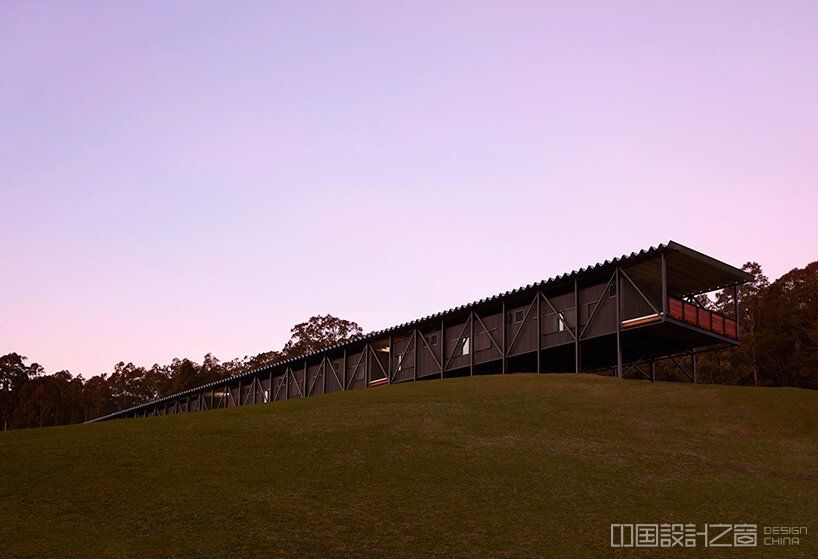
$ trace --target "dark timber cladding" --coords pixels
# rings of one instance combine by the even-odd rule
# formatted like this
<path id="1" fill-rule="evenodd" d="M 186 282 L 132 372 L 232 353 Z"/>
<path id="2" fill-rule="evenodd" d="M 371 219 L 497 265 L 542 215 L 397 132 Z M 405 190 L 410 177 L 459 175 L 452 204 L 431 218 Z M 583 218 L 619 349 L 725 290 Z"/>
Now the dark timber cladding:
<path id="1" fill-rule="evenodd" d="M 656 360 L 669 359 L 692 382 L 696 381 L 696 353 L 739 343 L 737 286 L 752 279 L 749 274 L 673 241 L 644 250 L 368 335 L 322 351 L 294 358 L 124 410 L 93 420 L 160 415 L 240 406 L 410 381 L 479 374 L 522 372 L 610 372 L 620 378 L 652 378 Z M 695 295 L 726 288 L 733 289 L 735 311 L 726 316 L 697 305 Z"/>

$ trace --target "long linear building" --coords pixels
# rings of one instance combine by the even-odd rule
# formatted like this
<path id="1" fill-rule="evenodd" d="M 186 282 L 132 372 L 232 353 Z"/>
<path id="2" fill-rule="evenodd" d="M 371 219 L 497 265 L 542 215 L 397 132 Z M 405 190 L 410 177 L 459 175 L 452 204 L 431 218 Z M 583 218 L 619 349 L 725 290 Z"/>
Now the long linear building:
<path id="1" fill-rule="evenodd" d="M 479 374 L 522 372 L 578 372 L 612 371 L 618 378 L 654 378 L 654 363 L 669 358 L 690 382 L 696 382 L 696 356 L 700 352 L 739 344 L 738 311 L 738 286 L 752 279 L 748 273 L 673 241 L 588 267 L 380 331 L 316 352 L 275 363 L 258 369 L 116 412 L 93 420 L 153 416 L 257 404 L 394 383 Z M 699 306 L 694 296 L 722 289 L 733 289 L 734 312 L 727 316 Z"/>

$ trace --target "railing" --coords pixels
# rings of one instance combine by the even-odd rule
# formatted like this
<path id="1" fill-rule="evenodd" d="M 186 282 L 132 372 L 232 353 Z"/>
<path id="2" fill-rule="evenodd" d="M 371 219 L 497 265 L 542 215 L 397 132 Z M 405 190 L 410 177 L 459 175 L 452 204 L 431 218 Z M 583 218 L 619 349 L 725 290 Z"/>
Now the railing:
<path id="1" fill-rule="evenodd" d="M 734 339 L 738 339 L 737 326 L 736 321 L 721 314 L 677 298 L 668 297 L 668 315 L 672 318 L 698 327 L 714 333 Z"/>

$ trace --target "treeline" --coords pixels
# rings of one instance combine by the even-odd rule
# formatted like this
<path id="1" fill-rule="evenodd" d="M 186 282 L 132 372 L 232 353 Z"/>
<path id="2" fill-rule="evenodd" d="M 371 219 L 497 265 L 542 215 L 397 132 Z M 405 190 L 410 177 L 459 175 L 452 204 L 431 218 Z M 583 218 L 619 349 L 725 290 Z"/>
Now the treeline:
<path id="1" fill-rule="evenodd" d="M 125 408 L 260 367 L 280 360 L 325 348 L 361 335 L 363 331 L 356 323 L 326 315 L 313 317 L 306 322 L 295 325 L 291 330 L 291 338 L 280 351 L 269 351 L 251 357 L 222 361 L 208 353 L 200 364 L 187 358 L 175 359 L 168 365 L 155 364 L 149 368 L 121 362 L 116 365 L 113 372 L 85 379 L 82 375 L 74 376 L 67 370 L 48 375 L 38 363 L 25 364 L 28 359 L 14 352 L 0 357 L 0 419 L 3 429 L 38 427 L 79 423 Z"/>
<path id="2" fill-rule="evenodd" d="M 742 269 L 754 275 L 753 281 L 739 288 L 739 322 L 741 345 L 735 348 L 703 354 L 699 359 L 699 379 L 703 382 L 726 384 L 746 384 L 811 388 L 818 389 L 818 261 L 801 268 L 795 268 L 771 284 L 759 265 L 754 262 L 745 264 Z M 735 314 L 732 290 L 726 290 L 717 294 L 714 301 L 703 300 L 717 310 L 729 315 Z"/>
<path id="3" fill-rule="evenodd" d="M 362 331 L 356 323 L 327 315 L 314 317 L 293 327 L 291 338 L 281 350 L 223 362 L 208 353 L 200 364 L 186 358 L 147 368 L 128 363 L 118 363 L 113 372 L 85 379 L 64 370 L 48 376 L 36 362 L 27 365 L 24 357 L 14 353 L 0 357 L 0 420 L 4 429 L 67 424 L 81 422 L 166 395 L 185 390 L 287 358 L 322 349 L 360 335 Z M 771 284 L 757 263 L 744 264 L 743 269 L 754 275 L 754 280 L 739 289 L 739 324 L 742 343 L 739 347 L 700 354 L 698 360 L 698 381 L 711 383 L 818 388 L 818 262 L 791 271 Z M 709 297 L 697 296 L 698 303 L 731 316 L 735 313 L 732 288 Z M 657 369 L 660 378 L 685 378 L 674 364 L 664 360 Z"/>

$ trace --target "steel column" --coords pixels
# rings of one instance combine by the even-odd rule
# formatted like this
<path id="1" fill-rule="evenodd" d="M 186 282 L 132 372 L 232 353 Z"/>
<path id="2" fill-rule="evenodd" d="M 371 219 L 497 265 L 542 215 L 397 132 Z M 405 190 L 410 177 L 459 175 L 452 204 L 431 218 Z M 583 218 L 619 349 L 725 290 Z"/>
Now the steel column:
<path id="1" fill-rule="evenodd" d="M 692 355 L 692 381 L 694 384 L 697 383 L 697 355 L 694 348 Z"/>
<path id="2" fill-rule="evenodd" d="M 536 300 L 536 315 L 537 325 L 536 329 L 537 337 L 536 371 L 538 374 L 542 372 L 541 367 L 541 327 L 542 323 L 541 316 L 541 299 L 542 295 L 538 288 Z M 558 322 L 560 319 L 559 315 L 557 315 Z"/>
<path id="3" fill-rule="evenodd" d="M 739 331 L 739 324 L 740 320 L 739 311 L 740 307 L 739 306 L 739 296 L 738 285 L 734 284 L 733 288 L 734 300 L 734 313 L 736 325 L 736 338 L 738 339 L 740 338 Z"/>
<path id="4" fill-rule="evenodd" d="M 620 296 L 621 292 L 620 285 L 620 278 L 619 267 L 617 267 L 615 272 L 616 298 L 616 328 L 617 364 L 617 377 L 621 379 L 623 377 L 622 366 L 621 335 L 621 321 Z M 603 292 L 602 297 L 609 295 Z"/>
<path id="5" fill-rule="evenodd" d="M 506 329 L 507 328 L 506 307 L 505 298 L 501 304 L 501 311 L 502 317 L 501 316 L 502 333 L 502 345 L 501 356 L 502 364 L 501 366 L 502 370 L 502 374 L 507 374 L 506 349 L 506 336 L 507 338 Z"/>
<path id="6" fill-rule="evenodd" d="M 387 377 L 390 384 L 391 384 L 393 375 L 392 373 L 393 363 L 393 342 L 394 344 L 393 336 L 390 334 L 388 338 L 388 342 L 389 354 L 387 369 Z"/>
<path id="7" fill-rule="evenodd" d="M 663 320 L 667 319 L 668 309 L 668 301 L 667 278 L 667 267 L 665 254 L 666 253 L 662 252 L 661 257 L 661 282 L 662 302 L 662 306 Z"/>
<path id="8" fill-rule="evenodd" d="M 416 327 L 415 331 L 414 352 L 414 362 L 413 377 L 413 381 L 417 381 L 417 375 L 419 363 L 418 340 L 419 336 L 421 335 L 418 329 Z"/>
<path id="9" fill-rule="evenodd" d="M 347 371 L 347 351 L 344 347 L 342 363 L 343 367 L 343 375 L 342 373 L 343 384 L 342 391 L 346 391 L 347 387 L 347 377 L 346 379 Z"/>
<path id="10" fill-rule="evenodd" d="M 475 344 L 474 333 L 475 332 L 474 325 L 474 312 L 472 311 L 469 316 L 470 328 L 469 340 L 470 370 L 470 376 L 473 376 L 474 372 L 474 357 L 476 342 Z"/>
<path id="11" fill-rule="evenodd" d="M 579 329 L 580 315 L 578 281 L 576 277 L 574 279 L 574 297 L 575 319 L 575 363 L 575 373 L 579 374 L 581 369 L 580 360 L 580 333 Z"/>
<path id="12" fill-rule="evenodd" d="M 370 373 L 369 362 L 371 358 L 371 350 L 369 344 L 366 344 L 363 349 L 364 365 L 365 387 L 363 388 L 368 388 L 370 385 Z"/>
<path id="13" fill-rule="evenodd" d="M 445 320 L 441 319 L 440 347 L 441 349 L 441 365 L 440 378 L 443 379 L 445 371 L 446 363 L 446 357 L 445 334 Z"/>

